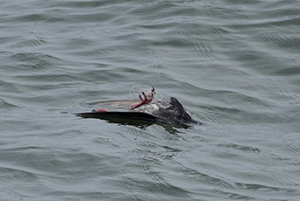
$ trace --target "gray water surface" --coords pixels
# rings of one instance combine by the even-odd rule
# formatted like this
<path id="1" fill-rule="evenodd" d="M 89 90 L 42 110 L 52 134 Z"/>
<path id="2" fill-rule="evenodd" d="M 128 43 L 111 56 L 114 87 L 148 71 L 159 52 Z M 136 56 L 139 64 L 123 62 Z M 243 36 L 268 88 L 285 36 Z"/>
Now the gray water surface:
<path id="1" fill-rule="evenodd" d="M 116 0 L 96 1 L 70 0 L 64 1 L 50 0 L 46 1 L 30 0 L 5 1 L 1 1 L 0 15 L 0 196 L 2 201 L 28 200 L 32 201 L 55 200 L 206 200 L 300 200 L 300 112 L 299 108 L 300 102 L 300 5 L 298 1 L 220 1 L 124 1 Z M 89 102 L 137 98 L 130 95 L 130 89 L 137 85 L 153 85 L 159 93 L 161 99 L 166 100 L 173 96 L 192 112 L 193 118 L 202 121 L 204 125 L 186 129 L 178 129 L 174 135 L 160 125 L 153 125 L 143 129 L 135 126 L 112 124 L 98 119 L 83 119 L 73 116 L 73 112 L 89 112 L 98 106 L 84 104 Z"/>

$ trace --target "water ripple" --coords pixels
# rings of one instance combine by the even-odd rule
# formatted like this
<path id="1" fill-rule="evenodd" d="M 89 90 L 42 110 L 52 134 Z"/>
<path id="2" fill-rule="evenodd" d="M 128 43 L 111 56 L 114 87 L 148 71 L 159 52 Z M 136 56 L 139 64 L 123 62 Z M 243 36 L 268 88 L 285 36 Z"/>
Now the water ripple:
<path id="1" fill-rule="evenodd" d="M 299 61 L 299 15 L 297 2 L 273 1 L 181 1 L 164 1 L 158 0 L 150 2 L 109 0 L 29 1 L 13 1 L 3 0 L 0 9 L 0 50 L 1 65 L 0 72 L 0 128 L 0 139 L 1 199 L 6 200 L 232 200 L 295 200 L 300 196 L 299 169 L 300 96 Z M 91 111 L 94 106 L 83 104 L 92 101 L 130 99 L 129 90 L 133 85 L 151 84 L 162 94 L 160 98 L 166 100 L 171 96 L 177 97 L 196 119 L 204 122 L 203 126 L 180 130 L 175 134 L 171 134 L 158 124 L 143 128 L 131 126 L 110 124 L 104 121 L 79 119 L 73 115 L 74 111 Z"/>
<path id="2" fill-rule="evenodd" d="M 297 45 L 300 41 L 299 40 L 298 33 L 288 32 L 284 34 L 282 33 L 274 32 L 270 32 L 272 33 L 264 32 L 266 33 L 261 33 L 257 36 L 257 40 L 260 41 L 267 43 L 273 46 L 277 46 L 284 49 L 289 50 L 299 50 L 299 46 Z"/>
<path id="3" fill-rule="evenodd" d="M 250 152 L 255 153 L 259 153 L 260 151 L 260 149 L 259 148 L 255 148 L 248 146 L 233 144 L 220 144 L 219 146 L 225 147 L 227 148 L 231 148 L 245 152 L 252 153 Z"/>

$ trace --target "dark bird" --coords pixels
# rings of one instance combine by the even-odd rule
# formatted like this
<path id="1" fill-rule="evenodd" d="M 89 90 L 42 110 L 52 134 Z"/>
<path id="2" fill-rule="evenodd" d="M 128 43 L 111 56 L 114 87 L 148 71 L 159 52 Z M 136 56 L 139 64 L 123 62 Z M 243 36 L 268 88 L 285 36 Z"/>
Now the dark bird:
<path id="1" fill-rule="evenodd" d="M 118 123 L 136 125 L 142 125 L 147 126 L 153 124 L 159 124 L 165 126 L 171 126 L 187 128 L 191 126 L 196 124 L 201 125 L 202 123 L 197 121 L 192 118 L 190 112 L 182 106 L 182 105 L 175 97 L 171 97 L 169 102 L 161 101 L 155 101 L 153 100 L 156 93 L 153 87 L 152 90 L 147 93 L 142 91 L 139 95 L 140 101 L 141 102 L 124 100 L 95 102 L 90 104 L 95 104 L 100 103 L 104 105 L 107 105 L 120 108 L 121 109 L 127 109 L 127 111 L 109 111 L 103 108 L 95 110 L 91 112 L 85 113 L 77 113 L 76 116 L 87 118 L 96 118 L 106 120 L 113 123 Z"/>

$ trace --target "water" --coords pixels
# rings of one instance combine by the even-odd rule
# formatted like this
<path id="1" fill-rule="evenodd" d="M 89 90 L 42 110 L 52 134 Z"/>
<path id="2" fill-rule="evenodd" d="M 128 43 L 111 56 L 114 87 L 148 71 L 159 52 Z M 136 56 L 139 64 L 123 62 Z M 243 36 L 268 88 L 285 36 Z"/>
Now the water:
<path id="1" fill-rule="evenodd" d="M 300 88 L 299 52 L 300 48 L 300 18 L 298 1 L 156 1 L 149 2 L 133 1 L 82 1 L 78 0 L 20 1 L 1 1 L 0 14 L 0 56 L 1 60 L 0 77 L 0 196 L 3 201 L 18 200 L 180 200 L 300 200 L 299 122 Z M 153 85 L 165 101 L 171 96 L 177 97 L 192 113 L 195 119 L 203 121 L 204 125 L 188 129 L 178 129 L 177 134 L 171 134 L 161 126 L 154 125 L 144 129 L 136 127 L 112 124 L 94 119 L 82 119 L 74 116 L 72 112 L 87 112 L 96 108 L 83 103 L 103 100 L 130 99 L 129 92 L 133 85 Z"/>

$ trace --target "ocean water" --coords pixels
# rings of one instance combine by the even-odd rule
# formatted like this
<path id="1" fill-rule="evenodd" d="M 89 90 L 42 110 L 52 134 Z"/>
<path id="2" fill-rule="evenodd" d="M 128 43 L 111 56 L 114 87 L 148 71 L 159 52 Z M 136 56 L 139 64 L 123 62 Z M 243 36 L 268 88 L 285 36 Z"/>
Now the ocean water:
<path id="1" fill-rule="evenodd" d="M 300 5 L 298 1 L 244 1 L 221 0 L 213 1 L 169 1 L 71 0 L 59 1 L 17 0 L 13 1 L 3 0 L 0 7 L 0 180 L 0 197 L 2 201 L 99 200 L 268 200 L 290 200 L 295 201 L 300 199 L 300 49 Z M 98 107 L 87 102 L 136 98 L 130 92 L 132 86 L 151 85 L 155 87 L 161 99 L 166 100 L 173 96 L 191 111 L 194 119 L 201 121 L 204 125 L 171 133 L 162 126 L 154 125 L 145 128 L 115 124 L 95 119 L 82 119 L 75 116 L 74 112 L 88 112 Z"/>

